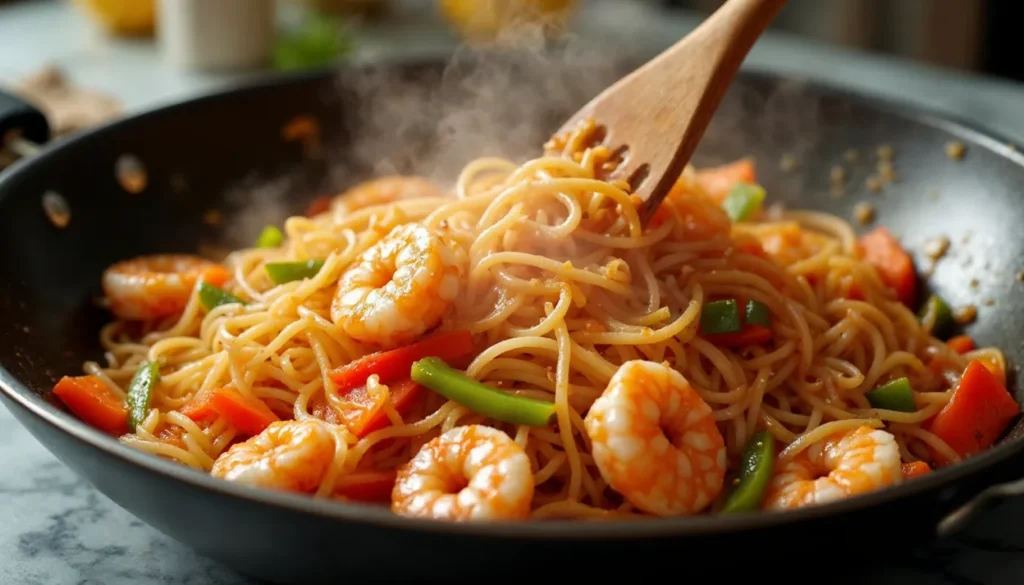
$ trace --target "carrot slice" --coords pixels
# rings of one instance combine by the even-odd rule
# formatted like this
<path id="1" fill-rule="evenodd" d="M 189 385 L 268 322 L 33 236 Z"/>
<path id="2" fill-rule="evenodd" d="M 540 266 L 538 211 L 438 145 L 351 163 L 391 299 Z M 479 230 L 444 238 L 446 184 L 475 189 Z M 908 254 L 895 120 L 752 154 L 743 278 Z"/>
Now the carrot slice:
<path id="1" fill-rule="evenodd" d="M 902 466 L 902 474 L 905 480 L 911 479 L 925 475 L 932 471 L 929 465 L 923 461 L 913 461 L 915 462 L 903 463 Z"/>
<path id="2" fill-rule="evenodd" d="M 332 424 L 341 424 L 341 420 L 334 409 L 330 407 L 322 393 L 315 396 L 309 400 L 308 405 L 309 412 L 316 418 Z"/>
<path id="3" fill-rule="evenodd" d="M 258 435 L 272 423 L 280 420 L 274 412 L 260 400 L 243 395 L 233 388 L 223 387 L 214 391 L 210 398 L 211 406 L 219 413 L 227 419 L 230 424 L 241 432 L 251 436 Z"/>
<path id="4" fill-rule="evenodd" d="M 181 427 L 176 425 L 169 425 L 160 430 L 155 436 L 162 442 L 185 450 L 186 446 L 183 439 L 186 431 Z"/>
<path id="5" fill-rule="evenodd" d="M 201 390 L 187 403 L 179 409 L 179 412 L 194 421 L 199 422 L 214 419 L 218 414 L 212 403 L 213 390 Z"/>
<path id="6" fill-rule="evenodd" d="M 390 501 L 391 495 L 397 476 L 397 471 L 392 470 L 388 471 L 376 471 L 356 472 L 344 478 L 344 484 L 335 489 L 335 495 L 347 499 L 365 502 L 385 502 Z"/>
<path id="7" fill-rule="evenodd" d="M 331 198 L 327 196 L 318 196 L 311 202 L 305 211 L 304 215 L 307 217 L 313 217 L 330 209 L 331 203 Z"/>
<path id="8" fill-rule="evenodd" d="M 733 162 L 718 166 L 700 169 L 696 171 L 696 179 L 698 184 L 706 194 L 720 204 L 737 183 L 754 183 L 756 179 L 755 165 L 752 159 L 744 158 Z"/>
<path id="9" fill-rule="evenodd" d="M 344 396 L 349 406 L 337 414 L 350 431 L 359 437 L 363 437 L 390 424 L 390 420 L 384 410 L 384 396 L 372 396 L 364 386 L 350 391 Z M 423 387 L 409 378 L 400 382 L 389 385 L 389 394 L 392 407 L 401 415 L 407 414 L 421 393 Z"/>
<path id="10" fill-rule="evenodd" d="M 771 329 L 757 324 L 745 324 L 740 331 L 729 333 L 721 333 L 706 335 L 705 339 L 714 344 L 720 346 L 733 348 L 766 343 L 772 339 L 773 333 Z"/>
<path id="11" fill-rule="evenodd" d="M 92 375 L 76 376 L 65 376 L 54 386 L 53 391 L 73 414 L 88 424 L 100 430 L 113 435 L 120 435 L 128 432 L 128 413 L 126 403 L 98 377 Z"/>
<path id="12" fill-rule="evenodd" d="M 967 335 L 959 335 L 951 338 L 946 342 L 948 346 L 959 354 L 964 354 L 975 349 L 975 344 L 972 338 Z"/>
<path id="13" fill-rule="evenodd" d="M 863 260 L 876 268 L 882 281 L 896 292 L 900 301 L 909 306 L 913 303 L 916 293 L 916 272 L 911 258 L 889 231 L 884 227 L 879 227 L 859 239 L 859 247 L 863 255 Z"/>
<path id="14" fill-rule="evenodd" d="M 387 351 L 373 353 L 331 371 L 330 375 L 341 393 L 365 385 L 370 376 L 376 374 L 380 383 L 386 384 L 409 377 L 413 363 L 425 357 L 437 357 L 445 361 L 449 361 L 465 356 L 473 351 L 472 335 L 467 329 L 432 336 L 407 346 Z"/>
<path id="15" fill-rule="evenodd" d="M 1010 423 L 1020 412 L 1020 407 L 996 376 L 979 360 L 972 360 L 963 373 L 950 401 L 931 421 L 929 430 L 944 441 L 963 458 L 975 455 L 990 447 L 1006 429 Z M 940 453 L 935 453 L 936 460 L 945 462 Z"/>
<path id="16" fill-rule="evenodd" d="M 217 287 L 221 287 L 230 279 L 231 275 L 229 271 L 224 266 L 218 265 L 214 265 L 203 271 L 202 276 L 203 281 Z"/>

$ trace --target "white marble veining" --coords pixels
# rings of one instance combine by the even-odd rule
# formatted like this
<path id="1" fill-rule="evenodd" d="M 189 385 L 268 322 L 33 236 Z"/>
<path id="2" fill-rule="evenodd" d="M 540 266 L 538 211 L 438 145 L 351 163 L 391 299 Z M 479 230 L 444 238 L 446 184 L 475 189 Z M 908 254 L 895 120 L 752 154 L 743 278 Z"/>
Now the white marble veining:
<path id="1" fill-rule="evenodd" d="M 70 471 L 22 428 L 5 408 L 0 408 L 0 585 L 257 585 L 253 581 L 192 552 L 189 548 L 137 520 Z M 176 71 L 163 65 L 153 46 L 144 43 L 104 41 L 87 31 L 63 1 L 29 3 L 0 9 L 0 85 L 50 60 L 66 67 L 77 81 L 118 94 L 131 112 L 210 91 L 234 78 Z M 877 95 L 913 101 L 1004 132 L 1012 137 L 1024 137 L 1024 89 L 1021 85 L 988 78 L 980 78 L 863 53 L 816 45 L 785 35 L 769 35 L 752 51 L 747 65 L 804 77 L 821 79 Z M 1024 502 L 1008 502 L 991 511 L 959 539 L 915 548 L 912 542 L 898 555 L 902 563 L 876 564 L 868 541 L 863 551 L 843 551 L 851 572 L 828 578 L 830 583 L 989 585 L 1016 585 L 1024 581 L 1024 533 L 1017 528 L 1024 515 Z M 589 0 L 602 9 L 584 11 L 576 26 L 585 34 L 616 44 L 664 46 L 691 28 L 695 21 L 689 17 L 660 18 L 648 10 L 610 0 Z M 360 41 L 360 56 L 367 58 L 402 51 L 432 51 L 450 48 L 451 36 L 437 27 L 421 26 L 431 20 L 429 15 L 366 34 Z"/>

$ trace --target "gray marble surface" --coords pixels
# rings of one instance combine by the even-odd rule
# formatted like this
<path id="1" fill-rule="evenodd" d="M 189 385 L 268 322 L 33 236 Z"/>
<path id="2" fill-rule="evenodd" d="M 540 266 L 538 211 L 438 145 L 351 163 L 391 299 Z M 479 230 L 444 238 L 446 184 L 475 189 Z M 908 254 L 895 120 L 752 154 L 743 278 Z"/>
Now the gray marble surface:
<path id="1" fill-rule="evenodd" d="M 0 408 L 0 585 L 248 585 L 254 583 L 143 524 L 72 473 L 24 430 L 5 409 Z M 240 77 L 178 71 L 165 66 L 153 44 L 111 41 L 98 35 L 74 16 L 65 2 L 52 1 L 0 7 L 0 85 L 51 61 L 65 67 L 76 81 L 117 94 L 132 112 L 213 90 Z M 751 53 L 746 66 L 778 71 L 794 76 L 823 80 L 857 90 L 923 105 L 999 131 L 1015 139 L 1024 139 L 1024 86 L 808 42 L 786 35 L 768 34 Z M 1024 583 L 1024 536 L 1017 526 L 1024 517 L 1024 502 L 1009 502 L 992 511 L 956 540 L 924 544 L 909 542 L 903 564 L 870 566 L 869 553 L 848 557 L 851 571 L 828 580 L 833 583 L 1004 585 Z M 697 22 L 689 15 L 664 17 L 643 6 L 614 0 L 592 0 L 576 24 L 580 33 L 620 47 L 657 49 L 684 34 Z M 430 9 L 421 15 L 365 33 L 360 40 L 360 57 L 371 58 L 400 51 L 428 52 L 449 50 L 454 39 L 438 25 Z M 426 2 L 407 0 L 403 4 L 422 7 Z"/>

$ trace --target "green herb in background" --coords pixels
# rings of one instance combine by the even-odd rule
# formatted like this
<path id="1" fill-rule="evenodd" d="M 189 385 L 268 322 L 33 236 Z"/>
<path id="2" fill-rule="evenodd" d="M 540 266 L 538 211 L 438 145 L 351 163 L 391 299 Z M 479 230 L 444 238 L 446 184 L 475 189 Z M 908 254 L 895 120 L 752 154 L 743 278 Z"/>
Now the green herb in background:
<path id="1" fill-rule="evenodd" d="M 298 28 L 278 38 L 273 51 L 273 64 L 275 69 L 287 71 L 329 65 L 351 50 L 351 41 L 344 28 L 340 18 L 313 12 Z"/>

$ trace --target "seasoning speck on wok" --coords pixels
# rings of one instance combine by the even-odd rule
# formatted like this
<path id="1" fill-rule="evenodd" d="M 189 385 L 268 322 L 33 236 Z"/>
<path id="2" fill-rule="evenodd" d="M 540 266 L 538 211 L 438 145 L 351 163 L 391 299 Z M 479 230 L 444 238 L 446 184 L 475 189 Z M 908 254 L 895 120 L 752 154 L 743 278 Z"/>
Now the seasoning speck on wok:
<path id="1" fill-rule="evenodd" d="M 115 316 L 99 336 L 107 361 L 61 378 L 53 391 L 80 419 L 139 449 L 233 482 L 386 507 L 396 514 L 449 521 L 468 521 L 754 513 L 810 506 L 886 489 L 989 449 L 1020 411 L 1007 389 L 1003 352 L 950 334 L 963 315 L 934 294 L 922 304 L 915 265 L 896 235 L 883 226 L 861 229 L 834 215 L 772 206 L 751 158 L 684 171 L 646 226 L 626 182 L 609 178 L 618 161 L 590 122 L 548 142 L 538 158 L 520 163 L 487 157 L 470 163 L 450 188 L 419 177 L 393 176 L 370 180 L 262 232 L 253 243 L 218 262 L 180 255 L 149 256 L 121 261 L 104 273 L 106 304 Z M 882 147 L 877 157 L 891 161 L 893 149 Z"/>

